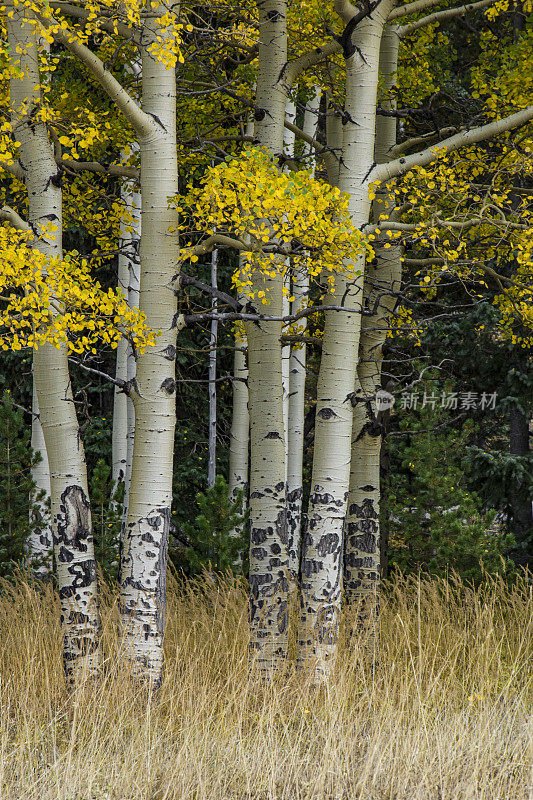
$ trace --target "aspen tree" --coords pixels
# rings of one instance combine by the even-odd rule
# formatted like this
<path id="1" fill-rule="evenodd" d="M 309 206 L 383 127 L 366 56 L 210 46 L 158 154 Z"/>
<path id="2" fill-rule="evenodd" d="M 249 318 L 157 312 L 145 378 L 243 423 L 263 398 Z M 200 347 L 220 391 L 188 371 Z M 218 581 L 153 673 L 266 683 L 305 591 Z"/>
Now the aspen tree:
<path id="1" fill-rule="evenodd" d="M 230 433 L 229 462 L 229 476 L 228 485 L 230 499 L 235 502 L 240 491 L 243 497 L 243 507 L 248 506 L 249 460 L 249 441 L 248 377 L 247 358 L 247 347 L 244 332 L 241 328 L 235 332 L 235 348 L 233 368 L 232 397 L 232 417 Z M 244 133 L 246 137 L 253 137 L 254 129 L 253 119 L 248 119 Z M 240 304 L 245 305 L 245 298 L 242 293 L 237 297 Z M 240 253 L 240 267 L 242 268 L 245 255 Z M 233 533 L 238 536 L 239 531 Z M 239 509 L 241 513 L 243 508 Z"/>
<path id="2" fill-rule="evenodd" d="M 140 252 L 140 284 L 139 307 L 151 329 L 160 332 L 157 346 L 138 354 L 134 388 L 130 393 L 135 409 L 135 431 L 128 510 L 120 565 L 121 591 L 120 615 L 122 644 L 133 664 L 135 673 L 157 687 L 162 679 L 166 594 L 166 571 L 172 495 L 172 474 L 175 419 L 175 376 L 177 300 L 173 288 L 179 257 L 176 214 L 167 201 L 178 193 L 175 65 L 180 56 L 176 22 L 179 9 L 175 5 L 170 15 L 165 5 L 148 2 L 144 5 L 139 17 L 142 79 L 141 105 L 134 100 L 95 54 L 74 35 L 60 26 L 52 24 L 53 35 L 85 65 L 120 111 L 128 118 L 138 139 L 141 157 L 141 198 L 142 216 Z"/>
<path id="3" fill-rule="evenodd" d="M 251 459 L 250 480 L 250 546 L 251 648 L 256 654 L 258 666 L 266 672 L 271 671 L 286 654 L 288 639 L 288 541 L 286 495 L 285 448 L 281 351 L 282 322 L 267 322 L 260 324 L 246 323 L 248 350 L 248 379 Z M 264 0 L 259 5 L 259 44 L 254 138 L 273 154 L 279 156 L 282 152 L 287 90 L 281 79 L 287 60 L 287 0 Z M 282 315 L 283 282 L 280 274 L 272 278 L 255 269 L 252 276 L 254 293 L 266 292 L 269 299 L 269 313 L 278 317 Z"/>
<path id="4" fill-rule="evenodd" d="M 135 409 L 135 431 L 128 513 L 121 567 L 122 637 L 124 645 L 137 661 L 139 674 L 159 685 L 162 676 L 166 596 L 166 567 L 172 496 L 172 474 L 175 420 L 175 378 L 176 330 L 173 325 L 178 306 L 171 284 L 175 274 L 179 251 L 176 214 L 168 205 L 168 199 L 178 192 L 175 102 L 175 63 L 156 58 L 151 50 L 166 33 L 159 21 L 166 9 L 162 4 L 142 12 L 142 111 L 151 121 L 149 130 L 143 130 L 140 137 L 142 224 L 140 251 L 141 276 L 139 305 L 151 327 L 162 332 L 156 346 L 137 358 L 136 381 L 137 390 L 132 396 Z"/>
<path id="5" fill-rule="evenodd" d="M 121 219 L 120 251 L 118 257 L 118 285 L 128 300 L 128 305 L 132 308 L 139 308 L 139 253 L 141 230 L 141 195 L 136 184 L 131 181 L 124 181 L 121 187 L 121 200 L 127 207 L 131 217 L 126 223 Z M 130 396 L 120 386 L 115 386 L 114 395 L 112 439 L 112 477 L 116 487 L 120 481 L 124 483 L 124 513 L 127 514 L 132 462 L 135 424 L 134 407 Z M 132 385 L 136 372 L 135 355 L 130 342 L 124 337 L 117 348 L 115 377 Z M 135 142 L 131 147 L 137 151 L 138 146 Z"/>
<path id="6" fill-rule="evenodd" d="M 353 391 L 358 352 L 361 315 L 357 313 L 326 312 L 322 356 L 317 391 L 314 456 L 308 517 L 302 545 L 301 624 L 298 640 L 298 659 L 300 663 L 312 661 L 318 677 L 328 677 L 334 661 L 342 593 L 342 564 L 344 520 L 347 506 L 351 448 L 352 410 L 350 400 Z M 381 36 L 392 3 L 386 1 L 360 14 L 350 3 L 337 2 L 335 7 L 346 25 L 343 43 L 346 63 L 346 92 L 342 157 L 339 170 L 339 188 L 350 195 L 350 216 L 355 227 L 363 227 L 367 222 L 370 209 L 369 176 L 374 160 L 374 147 L 379 55 Z M 325 302 L 331 305 L 339 304 L 343 298 L 347 308 L 362 308 L 364 256 L 351 266 L 354 277 L 336 276 L 334 287 Z"/>
<path id="7" fill-rule="evenodd" d="M 64 666 L 69 683 L 74 683 L 82 674 L 93 675 L 101 662 L 98 648 L 99 622 L 97 603 L 97 578 L 85 460 L 74 406 L 65 344 L 57 348 L 50 343 L 43 343 L 34 350 L 33 369 L 40 416 L 50 471 L 50 487 L 53 537 L 64 640 L 63 650 Z M 7 2 L 7 26 L 10 51 L 19 55 L 19 75 L 12 67 L 10 81 L 10 100 L 13 130 L 20 147 L 24 181 L 28 195 L 30 224 L 36 236 L 34 247 L 46 256 L 58 259 L 62 258 L 62 197 L 52 145 L 49 140 L 45 122 L 38 119 L 41 98 L 36 18 L 21 7 Z M 32 119 L 30 111 L 37 112 L 37 120 Z"/>
<path id="8" fill-rule="evenodd" d="M 380 535 L 379 531 L 380 463 L 382 432 L 377 396 L 381 386 L 383 347 L 390 324 L 390 316 L 396 302 L 394 293 L 400 291 L 402 247 L 388 241 L 376 244 L 374 260 L 367 266 L 364 291 L 364 307 L 367 314 L 362 317 L 358 364 L 353 399 L 352 448 L 349 495 L 346 526 L 344 588 L 347 602 L 362 601 L 367 605 L 363 613 L 375 620 L 380 573 Z M 396 105 L 391 94 L 396 78 L 399 38 L 397 28 L 393 24 L 386 26 L 381 42 L 380 69 L 385 110 L 393 111 Z M 375 161 L 382 164 L 390 158 L 389 154 L 396 141 L 396 117 L 392 116 L 377 116 L 376 127 Z M 388 218 L 394 210 L 394 195 L 378 188 L 374 202 L 374 220 L 378 225 L 381 218 Z"/>
<path id="9" fill-rule="evenodd" d="M 287 439 L 288 447 L 287 493 L 289 544 L 289 567 L 293 583 L 298 579 L 301 544 L 301 535 L 303 488 L 303 459 L 306 364 L 306 346 L 305 342 L 300 345 L 291 347 L 289 367 L 289 394 Z M 308 272 L 305 267 L 292 276 L 292 299 L 291 311 L 294 315 L 306 307 L 309 293 L 309 277 Z M 317 131 L 320 100 L 320 87 L 314 85 L 311 90 L 311 96 L 306 105 L 302 129 L 304 133 L 314 139 Z M 306 145 L 304 153 L 307 157 L 308 167 L 314 175 L 315 160 L 311 145 Z M 304 316 L 298 326 L 299 333 L 304 335 L 307 327 L 307 321 Z"/>

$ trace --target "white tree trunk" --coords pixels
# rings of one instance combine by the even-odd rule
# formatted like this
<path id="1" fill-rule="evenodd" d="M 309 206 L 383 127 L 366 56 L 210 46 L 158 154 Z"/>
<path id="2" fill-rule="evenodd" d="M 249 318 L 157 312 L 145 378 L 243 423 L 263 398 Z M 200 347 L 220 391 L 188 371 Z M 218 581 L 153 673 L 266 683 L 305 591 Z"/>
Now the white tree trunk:
<path id="1" fill-rule="evenodd" d="M 52 535 L 50 511 L 47 505 L 51 492 L 50 473 L 45 441 L 40 418 L 36 386 L 32 375 L 33 386 L 31 447 L 34 454 L 40 453 L 41 460 L 32 466 L 31 473 L 35 486 L 31 499 L 32 507 L 30 511 L 30 532 L 27 544 L 27 549 L 30 566 L 36 578 L 45 582 L 52 576 L 52 561 L 53 539 Z"/>
<path id="2" fill-rule="evenodd" d="M 246 323 L 249 363 L 249 400 L 251 455 L 250 488 L 250 606 L 251 650 L 255 653 L 259 668 L 268 673 L 286 656 L 288 641 L 288 573 L 286 487 L 281 350 L 281 322 L 266 322 L 259 325 Z M 255 139 L 272 153 L 278 156 L 283 152 L 283 134 L 287 92 L 281 80 L 287 57 L 287 0 L 266 0 L 259 7 L 259 24 L 260 36 L 255 121 Z M 268 278 L 263 285 L 263 276 L 255 270 L 252 277 L 254 291 L 266 290 L 270 299 L 269 313 L 279 317 L 282 313 L 282 277 Z"/>
<path id="3" fill-rule="evenodd" d="M 288 433 L 289 419 L 290 367 L 291 347 L 288 343 L 282 345 L 281 351 L 282 365 L 283 409 L 285 456 L 285 471 L 287 480 L 288 471 L 289 449 Z M 288 316 L 290 312 L 291 277 L 290 268 L 290 259 L 286 259 L 286 271 L 283 283 L 284 288 L 283 293 L 282 312 L 284 316 Z M 284 132 L 284 155 L 288 158 L 294 157 L 295 134 L 285 127 Z M 289 97 L 286 102 L 285 119 L 295 125 L 296 117 L 296 106 L 294 100 Z M 291 550 L 290 537 L 289 537 L 289 559 Z M 286 326 L 282 326 L 282 332 L 286 330 Z"/>
<path id="4" fill-rule="evenodd" d="M 112 435 L 112 478 L 115 490 L 119 483 L 125 481 L 127 458 L 127 435 L 128 413 L 127 395 L 116 385 L 114 391 Z M 117 347 L 115 376 L 117 380 L 127 381 L 127 370 L 128 340 L 122 337 Z M 127 297 L 129 281 L 129 263 L 127 258 L 121 253 L 118 258 L 118 286 Z M 121 236 L 121 247 L 124 246 L 124 240 Z"/>
<path id="5" fill-rule="evenodd" d="M 63 651 L 65 672 L 69 683 L 75 682 L 82 674 L 93 675 L 100 664 L 96 565 L 94 557 L 92 527 L 84 453 L 74 406 L 69 373 L 66 346 L 58 348 L 46 343 L 34 351 L 33 369 L 42 426 L 50 470 L 53 536 L 64 639 Z M 29 203 L 29 221 L 36 234 L 35 247 L 45 254 L 54 257 L 62 257 L 62 193 L 55 179 L 57 168 L 45 124 L 32 121 L 28 111 L 40 104 L 40 84 L 38 51 L 35 27 L 28 23 L 27 11 L 8 3 L 7 27 L 11 54 L 17 53 L 17 48 L 22 48 L 20 60 L 24 74 L 22 78 L 12 78 L 10 84 L 10 101 L 13 127 L 20 145 L 20 154 Z M 56 228 L 55 233 L 46 233 L 43 229 L 52 220 Z"/>
<path id="6" fill-rule="evenodd" d="M 243 492 L 243 497 L 241 511 L 248 505 L 249 433 L 248 392 L 247 382 L 248 378 L 248 370 L 246 360 L 246 343 L 236 336 L 235 341 L 233 395 L 233 406 L 230 436 L 229 471 L 229 494 L 232 501 L 236 501 L 239 491 Z M 235 531 L 233 535 L 240 535 L 240 531 Z"/>
<path id="7" fill-rule="evenodd" d="M 165 31 L 158 29 L 157 18 L 165 12 L 162 5 L 144 12 L 142 43 L 142 109 L 157 122 L 151 132 L 139 137 L 141 156 L 142 230 L 140 251 L 141 271 L 139 306 L 151 328 L 162 331 L 156 345 L 138 356 L 136 376 L 138 390 L 133 395 L 135 410 L 135 436 L 127 521 L 121 565 L 121 621 L 122 641 L 138 675 L 158 687 L 162 678 L 166 596 L 166 571 L 172 495 L 172 481 L 175 415 L 176 298 L 172 288 L 172 280 L 177 270 L 179 251 L 177 233 L 169 233 L 169 229 L 177 229 L 176 212 L 168 208 L 168 199 L 178 194 L 175 69 L 157 61 L 147 49 L 158 35 L 165 37 Z"/>
<path id="8" fill-rule="evenodd" d="M 139 254 L 141 231 L 141 196 L 138 186 L 132 181 L 123 181 L 121 188 L 121 200 L 128 208 L 131 218 L 127 225 L 121 221 L 120 252 L 118 258 L 118 286 L 127 298 L 130 308 L 139 308 Z M 112 441 L 112 476 L 116 487 L 121 480 L 124 484 L 124 498 L 123 502 L 124 520 L 126 519 L 131 475 L 131 467 L 135 422 L 133 401 L 119 387 L 115 387 L 114 398 Z M 117 349 L 116 362 L 116 377 L 125 381 L 132 382 L 136 374 L 135 355 L 131 346 L 127 339 L 122 339 Z M 138 151 L 138 142 L 133 142 L 130 149 Z M 140 72 L 140 65 L 135 64 L 132 70 Z"/>
<path id="9" fill-rule="evenodd" d="M 218 320 L 214 318 L 211 322 L 209 364 L 209 424 L 208 447 L 208 473 L 207 484 L 209 488 L 214 486 L 216 478 L 216 446 L 217 424 L 217 403 L 216 380 L 217 356 L 218 332 Z M 211 256 L 211 285 L 215 290 L 217 287 L 218 249 L 213 249 Z M 212 309 L 216 314 L 217 304 L 216 298 L 213 298 Z"/>
<path id="10" fill-rule="evenodd" d="M 348 603 L 360 602 L 360 622 L 371 632 L 377 628 L 379 582 L 381 573 L 380 556 L 380 459 L 383 433 L 376 396 L 381 387 L 383 348 L 396 300 L 393 293 L 399 290 L 401 282 L 401 247 L 392 243 L 389 247 L 375 246 L 376 258 L 369 266 L 365 280 L 365 308 L 374 314 L 363 317 L 359 352 L 352 434 L 352 455 L 348 509 L 346 522 L 345 563 L 345 595 Z M 382 37 L 380 57 L 380 68 L 382 87 L 385 97 L 383 105 L 392 111 L 395 105 L 390 93 L 396 78 L 399 38 L 395 26 L 387 26 Z M 377 164 L 389 161 L 389 152 L 396 142 L 396 118 L 378 116 L 376 123 L 375 159 Z M 381 214 L 390 215 L 394 208 L 394 197 L 378 189 L 374 203 L 374 219 L 377 223 Z"/>
<path id="11" fill-rule="evenodd" d="M 129 260 L 129 270 L 128 303 L 131 309 L 139 309 L 140 281 L 140 250 L 141 228 L 141 196 L 140 191 L 135 191 L 132 195 L 132 207 L 134 232 L 132 234 L 131 256 Z M 130 395 L 127 399 L 127 429 L 126 433 L 127 445 L 124 503 L 125 515 L 126 519 L 129 500 L 135 429 L 135 408 Z M 131 387 L 136 376 L 136 360 L 134 350 L 128 342 L 127 355 L 127 380 Z"/>
<path id="12" fill-rule="evenodd" d="M 236 335 L 233 374 L 234 378 L 232 388 L 233 399 L 232 410 L 232 420 L 230 434 L 229 469 L 229 495 L 231 500 L 235 502 L 239 492 L 242 491 L 242 511 L 248 507 L 249 461 L 249 425 L 248 392 L 247 343 L 240 335 Z M 244 135 L 253 137 L 254 131 L 253 119 L 248 119 Z M 241 304 L 246 305 L 246 298 L 243 294 L 237 298 Z M 234 530 L 232 535 L 240 535 L 241 530 Z M 241 253 L 240 262 L 245 258 Z"/>
<path id="13" fill-rule="evenodd" d="M 313 662 L 317 677 L 328 678 L 336 653 L 342 586 L 343 529 L 348 497 L 351 445 L 352 409 L 350 399 L 353 392 L 358 352 L 361 317 L 359 313 L 327 312 L 317 393 L 314 460 L 308 518 L 303 541 L 302 566 L 302 621 L 298 643 L 298 659 L 300 663 Z M 390 5 L 384 2 L 358 24 L 352 36 L 354 46 L 346 52 L 346 96 L 343 155 L 339 178 L 340 189 L 350 194 L 350 211 L 353 224 L 358 228 L 368 222 L 370 206 L 367 177 L 374 160 L 375 121 L 380 40 L 383 27 Z M 336 278 L 335 291 L 327 297 L 326 304 L 338 304 L 343 297 L 347 308 L 361 308 L 364 265 L 364 257 L 360 257 L 354 265 L 362 274 L 349 282 L 342 275 Z"/>
<path id="14" fill-rule="evenodd" d="M 288 451 L 287 484 L 288 527 L 289 545 L 289 567 L 292 583 L 296 583 L 298 579 L 301 544 L 301 525 L 303 490 L 303 455 L 306 365 L 306 344 L 291 347 L 289 367 L 289 400 L 287 433 Z M 294 298 L 292 305 L 292 314 L 297 313 L 306 306 L 309 292 L 309 275 L 303 268 L 300 274 L 292 276 L 292 294 Z M 304 115 L 303 132 L 314 138 L 316 133 L 320 100 L 320 87 L 315 87 Z M 307 165 L 314 173 L 315 160 L 312 154 L 312 148 L 308 147 L 305 152 L 309 157 Z M 307 319 L 303 316 L 298 327 L 305 333 Z"/>

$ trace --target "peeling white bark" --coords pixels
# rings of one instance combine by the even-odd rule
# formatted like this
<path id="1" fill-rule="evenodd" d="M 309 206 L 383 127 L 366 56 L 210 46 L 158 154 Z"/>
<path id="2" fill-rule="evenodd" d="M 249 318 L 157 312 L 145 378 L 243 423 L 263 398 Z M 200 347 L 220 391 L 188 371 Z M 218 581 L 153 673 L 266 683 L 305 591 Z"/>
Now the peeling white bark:
<path id="1" fill-rule="evenodd" d="M 42 427 L 49 463 L 53 537 L 64 640 L 63 651 L 65 672 L 70 685 L 82 675 L 94 675 L 100 663 L 96 564 L 94 558 L 93 540 L 85 461 L 72 394 L 65 345 L 57 349 L 48 343 L 34 350 L 33 370 Z M 10 79 L 10 103 L 13 127 L 20 145 L 20 153 L 29 204 L 29 220 L 36 235 L 35 247 L 45 254 L 54 257 L 62 257 L 62 192 L 54 179 L 57 169 L 45 124 L 32 121 L 28 110 L 40 103 L 40 78 L 38 68 L 38 50 L 35 27 L 28 22 L 28 12 L 8 1 L 7 28 L 11 54 L 16 54 L 21 47 L 20 62 L 24 77 Z M 52 220 L 57 228 L 54 233 L 44 232 L 44 226 Z"/>
<path id="2" fill-rule="evenodd" d="M 343 530 L 348 498 L 351 444 L 352 410 L 350 399 L 353 391 L 358 352 L 361 318 L 359 314 L 326 312 L 322 357 L 318 381 L 315 432 L 315 447 L 308 519 L 303 539 L 301 596 L 302 616 L 298 642 L 298 663 L 312 663 L 318 678 L 326 678 L 330 675 L 336 652 L 342 589 Z M 370 207 L 367 176 L 374 160 L 375 121 L 380 39 L 390 3 L 382 3 L 356 26 L 352 39 L 353 46 L 346 51 L 346 112 L 343 142 L 343 158 L 340 168 L 339 187 L 350 194 L 350 212 L 353 224 L 358 228 L 368 222 Z M 326 304 L 337 304 L 342 296 L 351 308 L 361 306 L 364 265 L 364 257 L 354 265 L 362 274 L 349 283 L 341 275 L 336 278 L 335 292 L 326 298 Z M 348 19 L 356 10 L 351 5 Z"/>

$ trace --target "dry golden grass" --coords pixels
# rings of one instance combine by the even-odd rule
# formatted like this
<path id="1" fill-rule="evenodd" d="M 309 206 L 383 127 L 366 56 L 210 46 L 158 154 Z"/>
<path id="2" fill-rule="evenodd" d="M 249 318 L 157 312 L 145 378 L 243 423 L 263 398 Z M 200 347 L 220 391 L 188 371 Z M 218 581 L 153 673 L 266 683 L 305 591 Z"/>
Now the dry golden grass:
<path id="1" fill-rule="evenodd" d="M 22 582 L 0 596 L 0 800 L 338 800 L 532 800 L 533 605 L 530 587 L 523 581 L 510 590 L 495 581 L 481 594 L 456 584 L 399 581 L 383 601 L 381 643 L 375 667 L 363 663 L 363 646 L 343 644 L 336 673 L 328 686 L 315 689 L 306 676 L 291 669 L 266 685 L 250 673 L 247 658 L 246 596 L 240 584 L 199 582 L 181 590 L 170 581 L 165 680 L 159 693 L 152 697 L 132 685 L 117 656 L 116 607 L 112 597 L 107 597 L 102 608 L 105 661 L 101 683 L 67 696 L 63 684 L 57 602 L 49 588 L 41 596 Z"/>

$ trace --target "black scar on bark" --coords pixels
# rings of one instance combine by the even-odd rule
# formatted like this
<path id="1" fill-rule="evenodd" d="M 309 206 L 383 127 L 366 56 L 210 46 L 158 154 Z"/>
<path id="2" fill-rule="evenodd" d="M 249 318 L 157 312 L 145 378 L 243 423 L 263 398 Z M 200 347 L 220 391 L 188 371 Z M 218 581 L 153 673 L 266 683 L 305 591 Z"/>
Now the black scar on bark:
<path id="1" fill-rule="evenodd" d="M 317 561 L 313 559 L 305 559 L 305 557 L 302 561 L 302 573 L 305 577 L 309 578 L 313 574 L 320 572 L 323 568 L 323 564 L 321 561 Z"/>
<path id="2" fill-rule="evenodd" d="M 278 10 L 276 9 L 272 9 L 268 11 L 267 10 L 266 15 L 267 19 L 272 23 L 275 23 L 283 19 L 284 19 L 284 15 Z"/>
<path id="3" fill-rule="evenodd" d="M 295 489 L 288 493 L 287 498 L 288 503 L 293 503 L 303 497 L 303 490 L 301 487 Z"/>
<path id="4" fill-rule="evenodd" d="M 97 578 L 97 574 L 96 563 L 94 559 L 87 559 L 87 560 L 73 564 L 68 569 L 68 573 L 73 576 L 74 580 L 70 586 L 60 588 L 58 592 L 60 599 L 67 599 L 75 596 L 78 590 L 91 585 Z"/>
<path id="5" fill-rule="evenodd" d="M 270 431 L 272 432 L 267 433 L 265 437 L 267 439 L 282 439 L 282 437 L 278 431 Z"/>
<path id="6" fill-rule="evenodd" d="M 161 384 L 161 389 L 163 389 L 166 393 L 170 395 L 174 393 L 176 388 L 176 384 L 174 379 L 170 377 L 166 377 Z"/>
<path id="7" fill-rule="evenodd" d="M 267 539 L 268 535 L 266 529 L 262 528 L 252 528 L 251 533 L 251 540 L 252 544 L 258 545 L 263 543 Z"/>
<path id="8" fill-rule="evenodd" d="M 361 552 L 373 554 L 376 553 L 377 542 L 377 538 L 375 534 L 370 532 L 365 532 L 361 534 L 352 536 L 349 537 L 350 546 L 356 550 Z"/>
<path id="9" fill-rule="evenodd" d="M 256 108 L 254 113 L 254 117 L 255 121 L 261 121 L 265 118 L 266 114 L 266 113 L 265 109 L 261 108 Z"/>
<path id="10" fill-rule="evenodd" d="M 365 498 L 362 504 L 351 504 L 349 510 L 349 515 L 361 519 L 377 519 L 378 515 L 374 507 L 373 499 Z"/>
<path id="11" fill-rule="evenodd" d="M 143 534 L 142 533 L 141 540 L 142 541 L 154 544 L 155 542 L 153 535 L 148 532 Z"/>
<path id="12" fill-rule="evenodd" d="M 281 492 L 284 488 L 285 487 L 285 483 L 286 482 L 282 481 L 277 484 L 276 483 L 275 489 L 277 492 Z"/>
<path id="13" fill-rule="evenodd" d="M 65 550 L 73 550 L 84 553 L 88 550 L 88 543 L 92 538 L 90 520 L 90 504 L 81 486 L 71 485 L 66 488 L 61 495 L 60 514 L 57 521 L 57 537 L 54 537 L 55 544 L 63 546 Z M 66 554 L 64 554 L 64 561 L 68 560 Z"/>
<path id="14" fill-rule="evenodd" d="M 74 558 L 74 554 L 69 550 L 63 546 L 60 546 L 57 558 L 58 562 L 64 563 L 68 563 L 72 562 Z"/>
<path id="15" fill-rule="evenodd" d="M 259 547 L 252 547 L 250 553 L 250 554 L 252 558 L 261 559 L 261 560 L 267 557 L 268 553 L 268 552 L 265 548 Z"/>
<path id="16" fill-rule="evenodd" d="M 254 491 L 250 494 L 250 498 L 258 499 L 259 498 L 263 497 L 263 493 L 259 491 Z"/>
<path id="17" fill-rule="evenodd" d="M 360 487 L 360 491 L 371 492 L 371 491 L 375 491 L 376 489 L 377 488 L 372 485 L 368 484 L 367 485 Z"/>
<path id="18" fill-rule="evenodd" d="M 325 420 L 328 420 L 334 417 L 335 417 L 339 416 L 330 408 L 323 408 L 317 413 L 317 417 L 318 416 Z"/>
<path id="19" fill-rule="evenodd" d="M 338 546 L 340 541 L 338 534 L 334 533 L 330 533 L 322 536 L 319 541 L 317 548 L 318 553 L 321 557 L 325 557 L 326 555 L 334 553 Z"/>
<path id="20" fill-rule="evenodd" d="M 277 517 L 276 524 L 276 532 L 278 537 L 282 544 L 287 545 L 288 543 L 288 534 L 287 513 L 286 508 L 279 512 Z"/>
<path id="21" fill-rule="evenodd" d="M 281 554 L 281 548 L 279 544 L 277 543 L 273 543 L 270 547 L 271 552 L 275 555 L 278 555 L 280 552 Z"/>
<path id="22" fill-rule="evenodd" d="M 170 344 L 160 352 L 165 359 L 172 361 L 176 359 L 177 350 L 175 346 Z"/>

